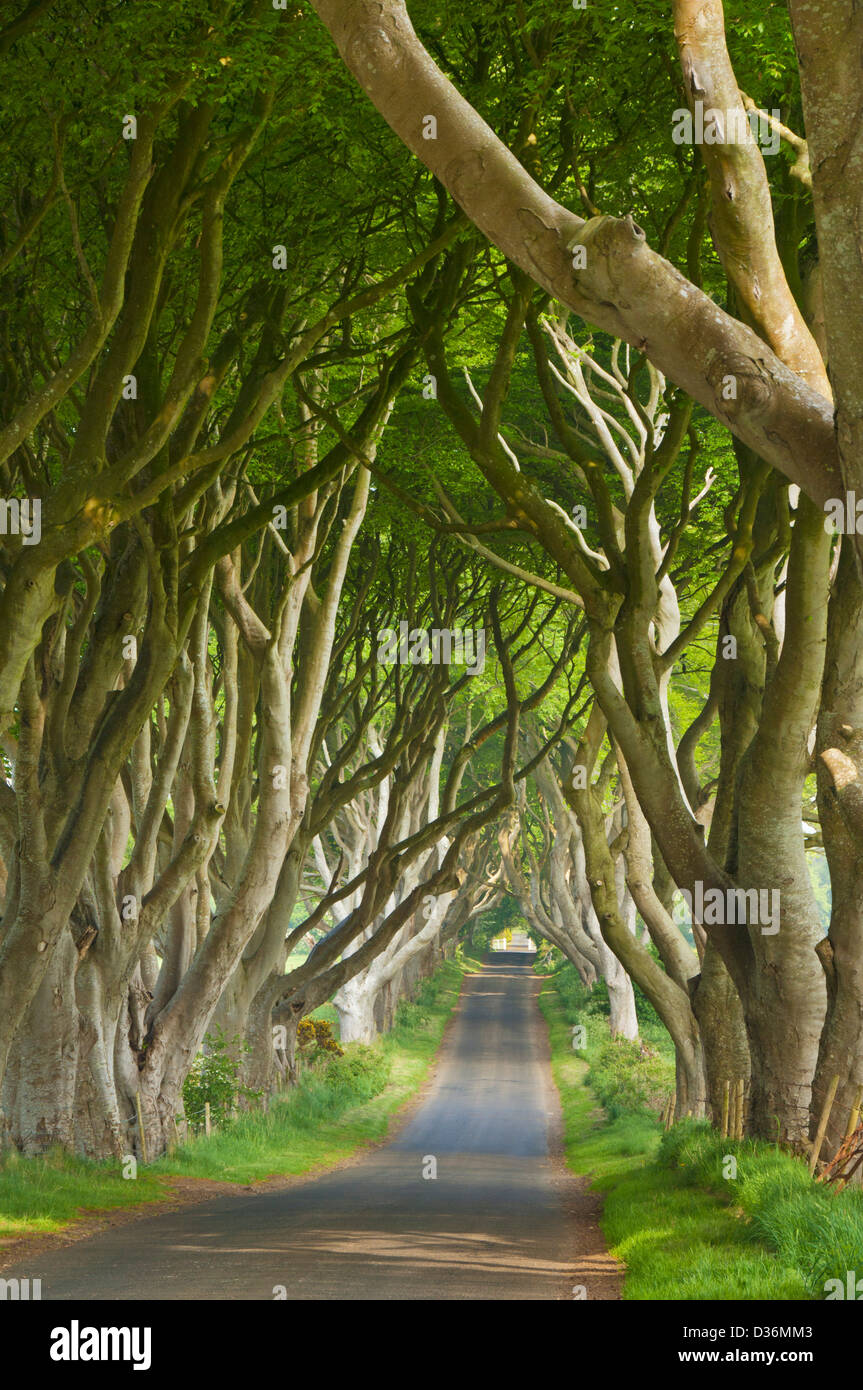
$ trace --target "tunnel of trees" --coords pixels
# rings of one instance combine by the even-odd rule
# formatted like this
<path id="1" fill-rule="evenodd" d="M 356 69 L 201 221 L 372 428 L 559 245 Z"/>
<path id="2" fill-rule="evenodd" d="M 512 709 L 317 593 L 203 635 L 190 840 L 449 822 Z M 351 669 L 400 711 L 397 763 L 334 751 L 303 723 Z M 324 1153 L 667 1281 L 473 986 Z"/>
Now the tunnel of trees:
<path id="1" fill-rule="evenodd" d="M 240 1040 L 243 1082 L 264 1092 L 293 1073 L 299 1022 L 331 999 L 345 1040 L 369 1041 L 463 934 L 516 919 L 564 953 L 587 987 L 606 981 L 614 1033 L 637 1037 L 634 989 L 651 1002 L 675 1044 L 677 1113 L 720 1119 L 727 1082 L 743 1078 L 745 1131 L 806 1152 L 831 1097 L 824 1156 L 835 1153 L 863 1084 L 863 600 L 857 498 L 863 496 L 863 258 L 860 247 L 862 10 L 853 2 L 721 0 L 524 0 L 512 5 L 388 0 L 209 0 L 209 4 L 18 1 L 0 29 L 0 1057 L 3 1143 L 36 1154 L 57 1143 L 97 1157 L 136 1152 L 161 1153 L 182 1110 L 182 1084 L 211 1029 Z"/>

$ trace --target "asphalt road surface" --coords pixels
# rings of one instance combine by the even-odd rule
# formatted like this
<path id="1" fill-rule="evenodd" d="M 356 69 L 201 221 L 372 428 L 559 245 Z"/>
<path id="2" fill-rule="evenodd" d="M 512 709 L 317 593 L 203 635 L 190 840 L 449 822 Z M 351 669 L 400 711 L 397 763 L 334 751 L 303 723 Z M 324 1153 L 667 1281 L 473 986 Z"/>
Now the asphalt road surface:
<path id="1" fill-rule="evenodd" d="M 525 1300 L 575 1298 L 619 1299 L 619 1277 L 596 1224 L 597 1202 L 563 1168 L 557 1156 L 559 1105 L 548 1065 L 546 1035 L 536 1001 L 539 982 L 530 969 L 532 955 L 494 957 L 480 974 L 468 977 L 432 1079 L 421 1102 L 391 1140 L 334 1172 L 275 1191 L 226 1196 L 115 1227 L 61 1249 L 32 1254 L 2 1274 L 42 1279 L 42 1299 L 272 1300 L 284 1285 L 288 1299 L 317 1300 Z"/>

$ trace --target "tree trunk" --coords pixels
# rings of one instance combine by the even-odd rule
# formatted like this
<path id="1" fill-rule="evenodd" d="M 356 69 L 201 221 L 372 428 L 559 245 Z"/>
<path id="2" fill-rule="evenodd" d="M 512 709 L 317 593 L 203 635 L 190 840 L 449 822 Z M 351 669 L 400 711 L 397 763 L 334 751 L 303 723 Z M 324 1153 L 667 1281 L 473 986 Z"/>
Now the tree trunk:
<path id="1" fill-rule="evenodd" d="M 832 899 L 829 935 L 817 947 L 827 986 L 827 1009 L 813 1085 L 810 1132 L 813 1139 L 832 1079 L 840 1076 L 822 1152 L 830 1158 L 843 1138 L 849 1115 L 863 1081 L 863 905 L 860 886 L 863 837 L 863 801 L 860 791 L 863 768 L 863 593 L 850 543 L 845 539 L 830 611 L 827 656 L 817 739 L 818 799 L 823 839 L 829 865 Z"/>
<path id="2" fill-rule="evenodd" d="M 703 1042 L 708 1098 L 713 1124 L 718 1127 L 721 1123 L 725 1084 L 742 1078 L 748 1094 L 750 1081 L 749 1047 L 743 1011 L 737 990 L 713 942 L 708 940 L 704 952 L 701 974 L 694 982 L 692 1004 Z"/>
<path id="3" fill-rule="evenodd" d="M 74 1138 L 74 1101 L 79 1042 L 78 1014 L 75 1004 L 75 970 L 78 952 L 68 928 L 58 943 L 47 971 L 15 1035 L 10 1056 L 10 1068 L 4 1084 L 3 1103 L 8 1137 L 25 1154 L 42 1154 L 56 1144 L 71 1149 Z"/>
<path id="4" fill-rule="evenodd" d="M 345 983 L 334 997 L 333 1002 L 338 1012 L 340 1029 L 340 1040 L 342 1044 L 357 1042 L 367 1044 L 373 1042 L 377 1035 L 374 1012 L 378 990 L 370 985 L 364 973 Z"/>

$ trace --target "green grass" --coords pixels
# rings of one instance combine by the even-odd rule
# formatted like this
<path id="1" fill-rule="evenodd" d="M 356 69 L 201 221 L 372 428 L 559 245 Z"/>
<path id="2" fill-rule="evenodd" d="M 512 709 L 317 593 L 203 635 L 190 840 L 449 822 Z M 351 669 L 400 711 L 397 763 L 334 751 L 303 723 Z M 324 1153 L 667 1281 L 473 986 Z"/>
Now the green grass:
<path id="1" fill-rule="evenodd" d="M 586 1058 L 571 1051 L 570 1025 L 581 1018 L 551 977 L 541 990 L 540 1003 L 549 1027 L 553 1074 L 563 1107 L 566 1163 L 575 1173 L 591 1175 L 594 1187 L 604 1194 L 602 1225 L 610 1250 L 628 1266 L 622 1296 L 628 1300 L 792 1300 L 809 1298 L 806 1276 L 786 1244 L 776 1248 L 761 1225 L 740 1205 L 746 1182 L 724 1182 L 715 1150 L 707 1172 L 687 1162 L 671 1164 L 668 1143 L 660 1157 L 662 1133 L 657 1117 L 646 1109 L 620 1113 L 610 1122 L 585 1083 L 592 1055 L 595 1061 L 604 1041 L 599 1020 L 588 1026 Z M 682 1124 L 670 1132 L 707 1130 L 724 1154 L 741 1150 L 738 1163 L 741 1176 L 749 1171 L 749 1146 L 719 1140 L 707 1125 Z M 808 1177 L 799 1162 L 787 1159 Z M 756 1187 L 748 1189 L 754 1204 Z"/>
<path id="2" fill-rule="evenodd" d="M 150 1172 L 139 1167 L 136 1181 L 122 1179 L 118 1163 L 96 1163 L 73 1156 L 58 1147 L 41 1157 L 24 1157 L 14 1150 L 7 1151 L 0 1160 L 0 1250 L 7 1241 L 24 1236 L 56 1233 L 87 1212 L 131 1207 L 165 1198 L 165 1184 Z"/>
<path id="3" fill-rule="evenodd" d="M 172 1176 L 221 1180 L 245 1184 L 274 1175 L 300 1175 L 329 1167 L 351 1156 L 362 1146 L 385 1138 L 392 1117 L 418 1090 L 428 1074 L 465 977 L 480 965 L 461 953 L 455 961 L 447 961 L 421 989 L 415 1004 L 401 1005 L 395 1028 L 371 1048 L 350 1045 L 329 1076 L 307 1073 L 296 1087 L 272 1101 L 269 1114 L 249 1111 L 214 1135 L 195 1139 L 147 1168 L 139 1164 L 136 1180 L 123 1180 L 116 1162 L 98 1163 L 74 1157 L 58 1149 L 43 1157 L 29 1158 L 12 1151 L 0 1158 L 0 1240 L 57 1232 L 85 1213 L 135 1206 L 165 1198 Z"/>
<path id="4" fill-rule="evenodd" d="M 806 1297 L 824 1299 L 829 1280 L 838 1280 L 844 1292 L 848 1271 L 863 1275 L 863 1194 L 856 1188 L 839 1193 L 832 1188 L 813 1182 L 802 1160 L 764 1141 L 725 1141 L 707 1122 L 686 1121 L 673 1127 L 662 1143 L 658 1160 L 684 1183 L 729 1192 L 756 1236 L 771 1248 L 785 1265 L 792 1267 L 802 1279 Z M 724 1178 L 728 1153 L 736 1160 L 737 1178 Z"/>

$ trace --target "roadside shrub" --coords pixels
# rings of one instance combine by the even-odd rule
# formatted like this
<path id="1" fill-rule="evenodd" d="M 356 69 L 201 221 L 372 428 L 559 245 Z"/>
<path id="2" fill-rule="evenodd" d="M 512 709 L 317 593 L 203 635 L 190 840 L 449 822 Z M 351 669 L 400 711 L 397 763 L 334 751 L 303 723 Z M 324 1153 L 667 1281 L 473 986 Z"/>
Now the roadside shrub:
<path id="1" fill-rule="evenodd" d="M 297 1029 L 297 1044 L 304 1059 L 309 1062 L 314 1062 L 326 1055 L 343 1056 L 343 1051 L 333 1033 L 331 1022 L 308 1017 L 301 1020 Z"/>
<path id="2" fill-rule="evenodd" d="M 440 994 L 447 986 L 447 979 L 444 973 L 438 969 L 435 974 L 425 979 L 422 983 L 413 1002 L 423 1009 L 431 1009 L 436 1003 Z"/>
<path id="3" fill-rule="evenodd" d="M 242 1055 L 252 1051 L 239 1035 L 229 1039 L 219 1027 L 214 1032 L 205 1034 L 204 1049 L 195 1059 L 183 1085 L 183 1101 L 186 1118 L 192 1125 L 203 1125 L 205 1121 L 205 1103 L 209 1101 L 212 1123 L 224 1123 L 229 1117 L 236 1098 L 257 1099 L 262 1093 L 241 1084 L 238 1079 Z"/>
<path id="4" fill-rule="evenodd" d="M 592 1055 L 587 1080 L 611 1120 L 625 1113 L 661 1112 L 674 1086 L 674 1067 L 654 1049 L 645 1044 L 624 1039 L 607 1037 Z"/>
<path id="5" fill-rule="evenodd" d="M 381 1048 L 353 1042 L 338 1056 L 333 1056 L 327 1061 L 323 1076 L 324 1083 L 333 1090 L 344 1090 L 360 1100 L 370 1099 L 381 1091 L 387 1082 L 389 1074 L 389 1061 Z"/>
<path id="6" fill-rule="evenodd" d="M 422 1026 L 427 1023 L 431 1015 L 428 1007 L 418 1001 L 400 1000 L 397 1006 L 395 1016 L 395 1027 L 411 1030 Z"/>
<path id="7" fill-rule="evenodd" d="M 446 988 L 447 980 L 444 973 L 439 970 L 423 981 L 413 999 L 402 999 L 397 1004 L 394 1022 L 395 1028 L 402 1028 L 409 1031 L 425 1027 L 430 1021 L 441 991 Z"/>
<path id="8" fill-rule="evenodd" d="M 684 1119 L 674 1124 L 670 1130 L 663 1134 L 657 1153 L 657 1162 L 662 1166 L 674 1169 L 685 1169 L 692 1172 L 696 1167 L 702 1175 L 719 1143 L 726 1152 L 730 1141 L 721 1140 L 709 1122 L 705 1120 Z"/>
<path id="9" fill-rule="evenodd" d="M 554 977 L 554 986 L 562 1004 L 566 1021 L 572 1025 L 584 1021 L 585 1016 L 607 1016 L 609 1012 L 608 990 L 604 980 L 599 980 L 591 991 L 584 985 L 571 963 L 567 962 Z"/>

